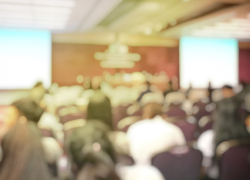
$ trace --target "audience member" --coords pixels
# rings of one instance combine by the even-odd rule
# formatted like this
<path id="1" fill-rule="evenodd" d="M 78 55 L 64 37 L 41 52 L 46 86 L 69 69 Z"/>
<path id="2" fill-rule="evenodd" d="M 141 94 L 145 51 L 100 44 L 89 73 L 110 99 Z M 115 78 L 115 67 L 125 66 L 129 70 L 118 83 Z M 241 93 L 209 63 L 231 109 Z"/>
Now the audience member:
<path id="1" fill-rule="evenodd" d="M 93 119 L 100 120 L 108 125 L 110 129 L 113 129 L 112 120 L 112 113 L 111 104 L 109 98 L 99 91 L 96 91 L 92 97 L 91 96 L 90 101 L 87 108 L 87 120 L 89 120 Z"/>
<path id="2" fill-rule="evenodd" d="M 105 127 L 106 125 L 97 120 L 96 123 L 92 123 L 96 120 L 91 120 L 93 121 L 88 121 L 86 125 L 80 128 L 75 129 L 69 138 L 69 151 L 72 157 L 72 167 L 75 167 L 74 172 L 77 180 L 86 180 L 84 179 L 91 180 L 119 180 L 119 178 L 115 171 L 116 160 L 114 151 L 110 141 L 108 140 L 107 136 L 107 132 Z"/>
<path id="3" fill-rule="evenodd" d="M 207 174 L 210 178 L 214 178 L 215 179 L 219 177 L 219 172 L 216 164 L 212 160 L 215 155 L 215 151 L 219 144 L 223 143 L 222 142 L 234 139 L 249 138 L 250 141 L 250 135 L 247 129 L 245 124 L 246 116 L 242 114 L 240 109 L 242 106 L 242 102 L 239 102 L 238 97 L 232 97 L 230 98 L 224 99 L 217 103 L 217 107 L 214 115 L 215 121 L 213 130 L 206 131 L 202 134 L 198 140 L 197 145 L 202 152 L 204 156 L 203 166 L 206 168 Z"/>
<path id="4" fill-rule="evenodd" d="M 26 121 L 34 123 L 36 126 L 40 119 L 43 113 L 43 109 L 40 107 L 38 103 L 31 99 L 20 99 L 22 100 L 15 101 L 12 105 L 8 107 L 8 112 L 6 118 L 6 123 L 9 131 L 16 123 L 20 122 L 26 122 Z M 59 145 L 55 139 L 47 137 L 43 137 L 40 143 L 42 143 L 44 149 L 46 150 L 45 157 L 49 164 L 57 163 L 56 162 L 62 153 L 62 151 Z"/>
<path id="5" fill-rule="evenodd" d="M 2 144 L 2 148 L 4 156 L 0 164 L 0 180 L 50 180 L 50 174 L 44 158 L 40 134 L 34 122 L 27 122 L 20 120 L 6 135 L 3 140 Z"/>
<path id="6" fill-rule="evenodd" d="M 163 114 L 161 110 L 162 109 L 163 97 L 161 94 L 155 93 L 148 93 L 143 97 L 142 102 L 147 101 L 146 105 L 143 108 L 143 120 L 136 123 L 130 126 L 128 130 L 127 135 L 130 147 L 130 152 L 136 163 L 142 165 L 149 165 L 151 159 L 154 154 L 167 149 L 174 146 L 179 145 L 185 145 L 185 139 L 182 131 L 176 126 L 168 122 L 163 118 Z"/>
<path id="7" fill-rule="evenodd" d="M 150 88 L 151 86 L 150 87 L 150 82 L 148 81 L 147 80 L 146 85 L 147 87 L 145 91 L 141 92 L 141 93 L 138 98 L 137 101 L 140 102 L 144 95 L 148 93 L 152 92 Z"/>

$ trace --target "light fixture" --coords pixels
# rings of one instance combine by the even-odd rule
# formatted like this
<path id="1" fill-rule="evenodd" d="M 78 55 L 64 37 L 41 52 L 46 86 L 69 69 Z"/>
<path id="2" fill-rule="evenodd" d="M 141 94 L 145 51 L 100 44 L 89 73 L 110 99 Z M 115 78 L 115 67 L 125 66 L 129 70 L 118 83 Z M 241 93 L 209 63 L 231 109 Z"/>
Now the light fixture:
<path id="1" fill-rule="evenodd" d="M 75 2 L 74 0 L 0 0 L 0 3 L 4 3 L 15 4 L 15 3 L 22 4 L 26 4 L 39 5 L 52 6 L 69 7 L 74 7 L 76 3 Z"/>
<path id="2" fill-rule="evenodd" d="M 152 29 L 150 27 L 146 27 L 148 28 L 145 28 L 144 32 L 147 36 L 148 35 L 152 34 Z"/>
<path id="3" fill-rule="evenodd" d="M 0 4 L 0 10 L 1 12 L 5 11 L 9 11 L 20 12 L 18 11 L 25 12 L 29 12 L 44 13 L 61 14 L 65 14 L 69 15 L 72 11 L 72 9 L 71 8 L 59 7 L 41 6 L 26 5 L 14 4 Z"/>
<path id="4" fill-rule="evenodd" d="M 163 25 L 161 23 L 157 23 L 155 26 L 155 31 L 159 32 L 160 31 L 163 29 Z"/>
<path id="5" fill-rule="evenodd" d="M 175 26 L 177 24 L 177 20 L 171 20 L 169 24 L 172 26 Z"/>
<path id="6" fill-rule="evenodd" d="M 139 54 L 135 53 L 129 53 L 128 46 L 125 45 L 120 43 L 117 38 L 115 43 L 109 45 L 109 48 L 104 52 L 96 52 L 94 56 L 96 60 L 100 60 L 101 61 L 100 65 L 104 68 L 133 68 L 135 64 L 134 62 L 138 61 L 142 58 L 141 57 Z"/>

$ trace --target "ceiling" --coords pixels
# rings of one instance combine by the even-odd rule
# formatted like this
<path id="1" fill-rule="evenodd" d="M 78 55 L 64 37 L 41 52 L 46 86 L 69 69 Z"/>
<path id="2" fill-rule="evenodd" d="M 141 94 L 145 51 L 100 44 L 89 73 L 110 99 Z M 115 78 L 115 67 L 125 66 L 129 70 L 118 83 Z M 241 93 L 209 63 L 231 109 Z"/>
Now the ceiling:
<path id="1" fill-rule="evenodd" d="M 237 38 L 242 41 L 250 41 L 250 0 L 0 0 L 0 27 L 5 28 L 16 28 L 41 29 L 50 30 L 53 34 L 53 42 L 60 42 L 82 43 L 99 44 L 111 44 L 115 39 L 115 34 L 120 34 L 119 39 L 121 42 L 130 45 L 176 46 L 178 44 L 177 40 L 184 35 L 216 37 L 230 37 Z"/>

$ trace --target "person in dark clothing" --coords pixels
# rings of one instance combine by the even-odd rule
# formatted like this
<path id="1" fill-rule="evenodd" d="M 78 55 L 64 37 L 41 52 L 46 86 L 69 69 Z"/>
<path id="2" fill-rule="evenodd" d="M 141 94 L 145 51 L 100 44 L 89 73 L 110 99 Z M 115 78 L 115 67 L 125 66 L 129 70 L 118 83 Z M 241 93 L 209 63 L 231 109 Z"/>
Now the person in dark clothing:
<path id="1" fill-rule="evenodd" d="M 80 128 L 75 129 L 69 138 L 69 146 L 68 148 L 72 158 L 72 165 L 77 168 L 73 171 L 75 172 L 76 180 L 119 180 L 119 178 L 115 171 L 115 166 L 116 162 L 115 153 L 111 143 L 108 139 L 107 135 L 108 129 L 105 124 L 97 120 L 91 120 L 93 121 L 88 121 L 86 125 Z"/>
<path id="2" fill-rule="evenodd" d="M 90 101 L 87 108 L 87 120 L 95 119 L 103 122 L 111 129 L 113 129 L 112 120 L 112 109 L 110 99 L 101 92 L 102 91 L 96 90 L 92 98 L 90 98 Z"/>

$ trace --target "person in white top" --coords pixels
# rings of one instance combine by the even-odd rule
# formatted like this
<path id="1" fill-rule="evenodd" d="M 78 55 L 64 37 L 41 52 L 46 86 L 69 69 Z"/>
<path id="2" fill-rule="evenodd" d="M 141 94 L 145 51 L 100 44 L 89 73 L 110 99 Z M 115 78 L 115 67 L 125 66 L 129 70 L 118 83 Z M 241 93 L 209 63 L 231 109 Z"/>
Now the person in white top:
<path id="1" fill-rule="evenodd" d="M 168 122 L 158 115 L 151 119 L 147 119 L 136 123 L 129 128 L 127 135 L 130 147 L 130 152 L 136 163 L 142 165 L 151 164 L 151 159 L 155 154 L 168 149 L 174 146 L 181 145 L 185 145 L 185 138 L 182 131 L 175 125 Z"/>
<path id="2" fill-rule="evenodd" d="M 162 114 L 162 104 L 164 99 L 162 95 L 157 93 L 149 93 L 143 96 L 142 102 L 143 104 L 143 115 L 142 120 L 130 126 L 127 133 L 127 138 L 129 143 L 130 153 L 133 158 L 135 162 L 134 166 L 120 168 L 119 172 L 123 180 L 131 180 L 129 179 L 138 180 L 164 180 L 164 177 L 158 169 L 151 165 L 151 158 L 156 154 L 166 150 L 174 146 L 179 145 L 185 145 L 185 138 L 182 131 L 175 125 L 170 123 L 163 119 Z"/>
<path id="3" fill-rule="evenodd" d="M 141 165 L 147 165 L 151 164 L 151 158 L 156 154 L 162 151 L 164 151 L 174 146 L 181 145 L 185 145 L 186 142 L 183 133 L 180 128 L 173 124 L 168 122 L 163 118 L 162 107 L 163 97 L 158 94 L 154 93 L 147 93 L 143 98 L 147 99 L 143 108 L 143 120 L 136 123 L 130 126 L 127 133 L 127 137 L 129 142 L 131 156 L 135 159 L 136 164 Z"/>

